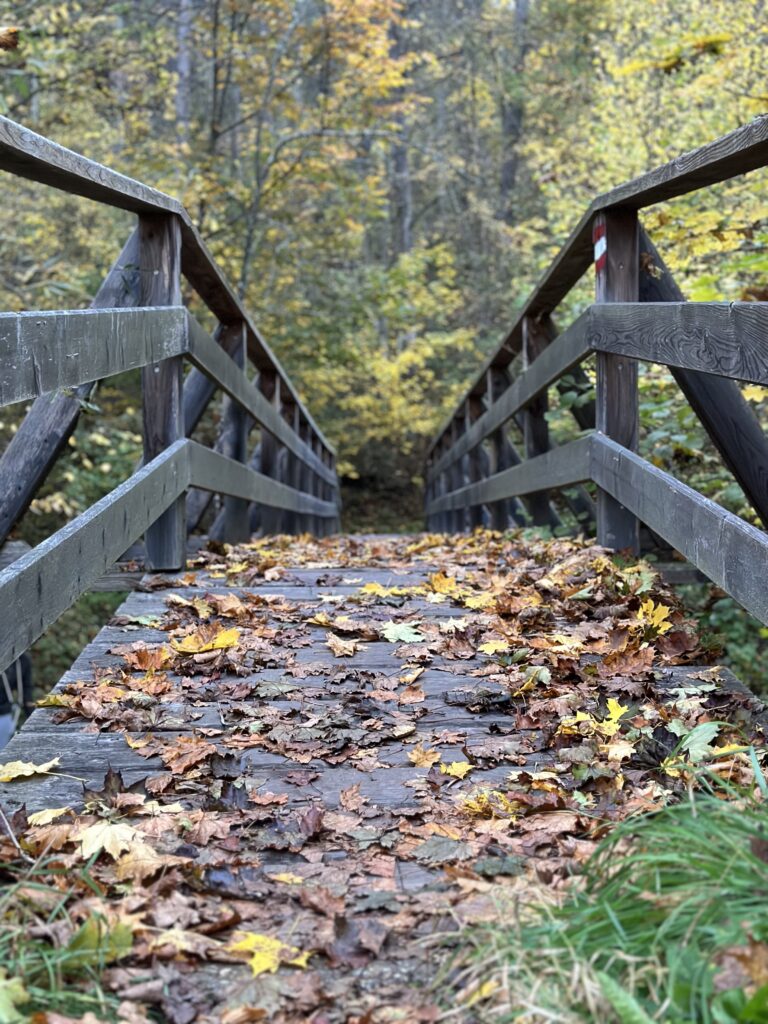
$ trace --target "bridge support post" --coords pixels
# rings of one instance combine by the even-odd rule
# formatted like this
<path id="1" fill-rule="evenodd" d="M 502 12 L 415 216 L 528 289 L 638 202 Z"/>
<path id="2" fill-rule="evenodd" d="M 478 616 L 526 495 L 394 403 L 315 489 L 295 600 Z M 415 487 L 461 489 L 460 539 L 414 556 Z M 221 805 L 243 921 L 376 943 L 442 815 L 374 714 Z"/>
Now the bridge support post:
<path id="1" fill-rule="evenodd" d="M 246 464 L 248 456 L 247 444 L 250 418 L 242 407 L 232 399 L 227 399 L 225 406 L 222 425 L 222 433 L 225 440 L 224 454 L 233 459 Z M 224 505 L 223 539 L 229 543 L 235 543 L 249 539 L 250 533 L 248 500 L 225 495 Z M 241 322 L 223 327 L 220 342 L 224 348 L 230 351 L 233 359 L 241 369 L 245 370 L 247 341 L 245 324 Z"/>
<path id="2" fill-rule="evenodd" d="M 549 451 L 549 435 L 546 417 L 548 409 L 548 399 L 545 391 L 534 399 L 524 411 L 522 419 L 526 458 L 534 458 Z M 525 317 L 523 321 L 523 369 L 526 370 L 548 345 L 549 339 L 541 324 L 531 317 Z M 547 492 L 540 492 L 529 496 L 527 503 L 535 525 L 547 525 L 550 521 L 549 498 Z"/>
<path id="3" fill-rule="evenodd" d="M 639 298 L 639 226 L 636 210 L 615 209 L 597 215 L 594 224 L 596 283 L 596 302 L 637 302 Z M 639 427 L 637 383 L 637 361 L 610 353 L 597 353 L 596 411 L 596 429 L 629 450 L 636 451 Z M 626 508 L 600 488 L 597 501 L 597 535 L 599 543 L 615 550 L 628 550 L 639 553 L 639 526 L 637 518 Z"/>
<path id="4" fill-rule="evenodd" d="M 279 465 L 280 445 L 275 436 L 262 427 L 260 448 L 261 460 L 261 472 L 266 476 L 279 479 Z M 259 372 L 259 388 L 268 400 L 279 410 L 280 406 L 280 381 L 275 371 L 266 369 Z M 280 524 L 280 513 L 278 509 L 263 506 L 261 510 L 261 532 L 266 535 L 278 533 Z"/>
<path id="5" fill-rule="evenodd" d="M 140 306 L 181 306 L 181 224 L 177 215 L 143 214 L 139 218 L 139 276 Z M 181 355 L 143 367 L 142 373 L 144 452 L 144 463 L 148 463 L 176 441 L 184 437 L 183 392 L 183 363 Z M 175 571 L 184 567 L 186 558 L 185 499 L 182 495 L 148 529 L 145 536 L 147 565 L 152 570 Z"/>

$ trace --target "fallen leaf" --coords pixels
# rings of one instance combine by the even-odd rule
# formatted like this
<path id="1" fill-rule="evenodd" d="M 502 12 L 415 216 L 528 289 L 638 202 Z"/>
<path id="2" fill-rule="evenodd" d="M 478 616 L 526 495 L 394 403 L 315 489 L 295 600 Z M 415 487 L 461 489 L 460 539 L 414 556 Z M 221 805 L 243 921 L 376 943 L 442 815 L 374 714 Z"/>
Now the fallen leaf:
<path id="1" fill-rule="evenodd" d="M 411 763 L 418 767 L 430 767 L 440 761 L 441 756 L 438 750 L 430 749 L 425 749 L 420 741 L 408 754 L 408 758 Z"/>
<path id="2" fill-rule="evenodd" d="M 38 774 L 49 774 L 53 768 L 59 765 L 61 759 L 58 756 L 43 764 L 38 765 L 31 762 L 27 762 L 17 761 L 0 764 L 0 782 L 5 783 L 24 777 L 29 777 Z"/>
<path id="3" fill-rule="evenodd" d="M 312 955 L 312 951 L 301 952 L 298 948 L 286 944 L 279 940 L 266 935 L 252 932 L 244 932 L 240 940 L 229 945 L 228 949 L 234 952 L 244 952 L 250 954 L 249 962 L 254 978 L 266 973 L 275 973 L 282 964 L 305 968 L 309 959 Z"/>

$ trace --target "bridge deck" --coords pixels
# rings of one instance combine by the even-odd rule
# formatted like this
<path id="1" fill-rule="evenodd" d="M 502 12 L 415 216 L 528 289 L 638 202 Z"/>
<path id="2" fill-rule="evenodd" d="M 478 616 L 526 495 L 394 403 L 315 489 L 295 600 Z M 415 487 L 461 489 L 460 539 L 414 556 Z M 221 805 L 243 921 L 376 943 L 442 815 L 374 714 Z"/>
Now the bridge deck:
<path id="1" fill-rule="evenodd" d="M 525 541 L 480 533 L 470 537 L 351 538 L 319 541 L 274 538 L 224 551 L 204 550 L 189 572 L 173 579 L 147 576 L 1 755 L 5 762 L 58 762 L 49 770 L 0 785 L 0 803 L 29 851 L 70 869 L 97 853 L 91 874 L 103 887 L 103 900 L 75 890 L 69 895 L 73 923 L 100 909 L 110 920 L 131 915 L 132 954 L 104 975 L 105 985 L 123 998 L 153 1005 L 174 1020 L 268 1020 L 274 1021 L 435 1020 L 446 990 L 434 990 L 436 945 L 423 940 L 495 912 L 501 893 L 561 877 L 591 852 L 606 822 L 649 807 L 685 785 L 689 766 L 679 740 L 702 722 L 730 720 L 748 740 L 757 729 L 762 707 L 725 669 L 702 666 L 698 639 L 666 588 L 643 567 L 617 568 L 600 549 L 573 540 Z M 26 824 L 20 806 L 29 812 L 70 807 L 47 824 Z M 741 755 L 730 753 L 718 762 L 738 775 Z M 255 1007 L 252 1017 L 226 1017 L 225 1007 Z M 736 733 L 722 726 L 712 745 L 732 741 Z"/>

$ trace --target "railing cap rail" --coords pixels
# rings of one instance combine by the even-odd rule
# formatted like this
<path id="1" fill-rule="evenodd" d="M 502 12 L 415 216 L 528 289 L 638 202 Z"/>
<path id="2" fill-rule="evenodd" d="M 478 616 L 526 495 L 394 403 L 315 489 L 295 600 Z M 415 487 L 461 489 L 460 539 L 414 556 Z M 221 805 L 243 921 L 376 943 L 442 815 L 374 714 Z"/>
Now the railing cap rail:
<path id="1" fill-rule="evenodd" d="M 326 438 L 304 405 L 282 366 L 261 335 L 241 301 L 214 260 L 181 202 L 173 197 L 56 143 L 9 118 L 0 115 L 0 170 L 102 203 L 138 214 L 164 213 L 180 217 L 182 234 L 182 272 L 222 324 L 244 321 L 247 330 L 249 356 L 258 369 L 274 371 L 318 438 L 330 453 L 335 454 L 335 449 Z"/>
<path id="2" fill-rule="evenodd" d="M 521 349 L 524 318 L 549 315 L 579 280 L 592 262 L 592 221 L 597 214 L 616 207 L 640 209 L 737 176 L 768 164 L 768 114 L 762 115 L 705 145 L 686 152 L 652 170 L 599 195 L 593 200 L 529 296 L 511 329 L 502 342 L 485 362 L 473 383 L 435 436 L 428 450 L 428 458 L 452 424 L 458 410 L 467 399 L 484 387 L 485 374 L 494 366 L 507 366 Z"/>

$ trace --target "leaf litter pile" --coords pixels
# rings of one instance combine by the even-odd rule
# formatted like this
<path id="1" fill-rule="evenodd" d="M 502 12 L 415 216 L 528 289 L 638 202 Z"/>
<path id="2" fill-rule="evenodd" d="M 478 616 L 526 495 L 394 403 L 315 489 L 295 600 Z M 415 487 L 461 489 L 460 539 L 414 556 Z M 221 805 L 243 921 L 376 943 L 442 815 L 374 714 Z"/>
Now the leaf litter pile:
<path id="1" fill-rule="evenodd" d="M 34 1021 L 100 1020 L 380 1024 L 399 1021 L 481 1020 L 482 1005 L 451 992 L 450 973 L 439 973 L 458 926 L 493 920 L 505 897 L 542 883 L 555 886 L 578 871 L 614 822 L 666 804 L 685 791 L 700 764 L 737 783 L 753 777 L 745 747 L 760 734 L 760 703 L 712 661 L 676 600 L 648 565 L 614 563 L 601 548 L 578 541 L 531 539 L 479 530 L 475 535 L 329 539 L 271 538 L 236 547 L 211 546 L 179 578 L 147 577 L 13 741 L 0 768 L 4 831 L 0 832 L 0 881 L 14 897 L 0 904 L 10 938 L 59 952 L 57 983 L 74 992 L 88 989 L 97 965 L 103 1004 L 77 1019 L 41 1009 Z M 0 997 L 19 1021 L 47 980 L 31 968 L 23 977 L 0 978 Z M 44 868 L 46 886 L 26 884 Z"/>

